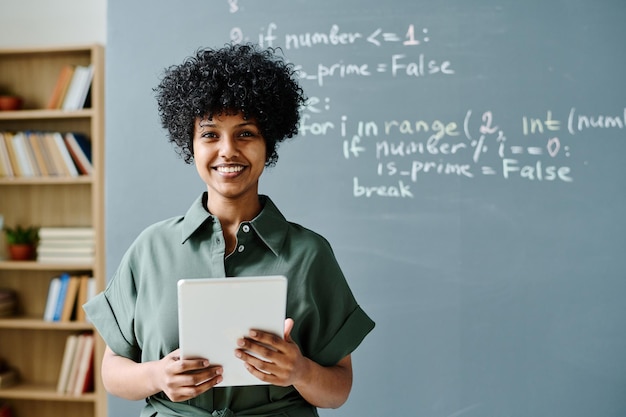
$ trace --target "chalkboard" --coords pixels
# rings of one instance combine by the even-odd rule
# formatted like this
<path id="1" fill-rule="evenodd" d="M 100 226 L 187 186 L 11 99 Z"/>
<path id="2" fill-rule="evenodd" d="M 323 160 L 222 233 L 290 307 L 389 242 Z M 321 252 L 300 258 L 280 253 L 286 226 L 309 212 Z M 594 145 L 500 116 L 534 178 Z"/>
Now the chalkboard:
<path id="1" fill-rule="evenodd" d="M 107 267 L 111 273 L 131 239 L 148 223 L 183 212 L 204 188 L 193 169 L 177 158 L 159 125 L 152 91 L 164 67 L 180 62 L 200 47 L 247 41 L 280 48 L 287 59 L 298 66 L 310 102 L 303 115 L 299 136 L 280 146 L 278 165 L 264 174 L 260 190 L 271 196 L 287 217 L 327 236 L 360 303 L 378 325 L 354 354 L 354 388 L 348 403 L 336 411 L 321 410 L 322 416 L 519 417 L 554 416 L 626 416 L 626 167 L 625 5 L 623 1 L 485 0 L 400 1 L 260 0 L 132 2 L 109 0 L 107 55 Z M 128 403 L 112 400 L 110 415 L 128 415 Z"/>

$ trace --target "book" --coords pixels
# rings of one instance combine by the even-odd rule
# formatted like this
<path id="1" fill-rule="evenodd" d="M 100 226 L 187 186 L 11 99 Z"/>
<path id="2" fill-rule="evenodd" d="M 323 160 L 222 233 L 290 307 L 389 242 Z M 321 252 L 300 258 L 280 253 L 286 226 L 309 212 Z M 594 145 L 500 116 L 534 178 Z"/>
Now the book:
<path id="1" fill-rule="evenodd" d="M 64 160 L 53 134 L 49 132 L 45 132 L 43 135 L 43 141 L 46 149 L 51 157 L 54 165 L 54 171 L 57 176 L 69 176 L 70 174 L 68 169 L 66 168 Z"/>
<path id="2" fill-rule="evenodd" d="M 20 174 L 25 177 L 30 177 L 34 176 L 34 172 L 29 156 L 27 152 L 26 145 L 22 132 L 18 132 L 13 135 L 11 139 L 16 159 Z"/>
<path id="3" fill-rule="evenodd" d="M 55 304 L 55 308 L 53 317 L 53 321 L 60 321 L 63 311 L 63 307 L 64 305 L 70 278 L 69 274 L 63 273 L 60 277 L 60 286 L 58 295 L 57 300 Z"/>
<path id="4" fill-rule="evenodd" d="M 39 236 L 40 240 L 49 239 L 95 239 L 95 234 L 94 229 L 90 227 L 76 226 L 68 226 L 66 227 L 41 227 L 39 231 Z"/>
<path id="5" fill-rule="evenodd" d="M 91 241 L 87 241 L 83 245 L 79 240 L 78 242 L 67 239 L 61 244 L 52 244 L 46 241 L 38 245 L 37 252 L 39 256 L 71 256 L 94 255 L 94 248 Z"/>
<path id="6" fill-rule="evenodd" d="M 40 132 L 32 133 L 33 140 L 37 142 L 39 148 L 43 159 L 43 163 L 45 166 L 45 170 L 48 176 L 55 176 L 59 174 L 58 170 L 56 166 L 52 155 L 45 138 L 45 134 Z"/>
<path id="7" fill-rule="evenodd" d="M 51 280 L 49 285 L 47 299 L 44 312 L 44 320 L 49 322 L 54 321 L 54 315 L 56 310 L 56 306 L 59 296 L 61 282 L 59 277 L 53 277 Z"/>
<path id="8" fill-rule="evenodd" d="M 49 176 L 48 166 L 45 159 L 41 145 L 39 139 L 38 141 L 39 134 L 35 132 L 26 132 L 26 139 L 32 152 L 39 176 Z"/>
<path id="9" fill-rule="evenodd" d="M 82 80 L 84 76 L 84 67 L 80 65 L 76 65 L 74 69 L 73 75 L 64 98 L 61 108 L 64 110 L 75 110 L 76 104 L 81 87 Z"/>
<path id="10" fill-rule="evenodd" d="M 68 149 L 80 173 L 84 175 L 90 175 L 93 171 L 93 167 L 91 161 L 91 143 L 85 136 L 71 132 L 65 134 L 64 138 Z"/>
<path id="11" fill-rule="evenodd" d="M 27 132 L 19 132 L 16 136 L 20 137 L 21 141 L 23 142 L 23 146 L 25 150 L 31 168 L 34 176 L 41 176 L 42 174 L 35 153 L 35 151 L 31 144 L 28 135 L 30 134 Z"/>
<path id="12" fill-rule="evenodd" d="M 77 341 L 75 349 L 72 358 L 70 366 L 68 373 L 67 381 L 64 388 L 64 393 L 69 393 L 73 392 L 76 382 L 80 365 L 82 353 L 85 346 L 87 334 L 83 333 L 77 336 Z"/>
<path id="13" fill-rule="evenodd" d="M 58 393 L 65 393 L 68 383 L 70 373 L 76 351 L 76 348 L 78 344 L 78 335 L 72 334 L 67 337 L 63 356 L 61 366 L 60 373 L 57 382 L 57 389 L 56 389 Z"/>
<path id="14" fill-rule="evenodd" d="M 93 65 L 83 66 L 80 65 L 75 67 L 73 76 L 64 100 L 62 108 L 65 110 L 77 110 L 83 108 L 87 97 L 93 76 Z"/>
<path id="15" fill-rule="evenodd" d="M 92 265 L 96 258 L 92 255 L 72 255 L 74 254 L 66 255 L 56 254 L 54 255 L 44 255 L 38 256 L 37 261 L 42 263 L 59 264 L 74 264 L 89 267 Z"/>
<path id="16" fill-rule="evenodd" d="M 19 177 L 22 176 L 21 170 L 17 160 L 17 155 L 13 146 L 13 133 L 9 132 L 4 132 L 3 136 L 9 159 L 11 167 L 15 177 Z"/>
<path id="17" fill-rule="evenodd" d="M 68 64 L 61 68 L 60 72 L 53 90 L 46 106 L 46 109 L 60 109 L 64 100 L 67 90 L 71 82 L 74 71 L 74 66 Z"/>
<path id="18" fill-rule="evenodd" d="M 78 171 L 66 146 L 61 133 L 57 132 L 53 132 L 52 135 L 60 153 L 64 164 L 64 168 L 70 176 L 75 177 L 79 175 Z"/>
<path id="19" fill-rule="evenodd" d="M 64 322 L 68 322 L 72 319 L 76 304 L 80 282 L 80 278 L 77 276 L 70 276 L 63 305 L 60 321 Z"/>
<path id="20" fill-rule="evenodd" d="M 78 352 L 78 368 L 74 379 L 72 382 L 72 390 L 68 392 L 74 395 L 79 395 L 90 390 L 92 386 L 93 360 L 95 340 L 93 334 L 85 334 L 81 352 Z"/>
<path id="21" fill-rule="evenodd" d="M 94 278 L 87 275 L 81 275 L 80 278 L 80 282 L 77 299 L 76 312 L 76 321 L 86 321 L 86 315 L 84 309 L 81 307 L 94 296 L 92 289 L 93 288 Z"/>
<path id="22" fill-rule="evenodd" d="M 82 333 L 78 335 L 78 343 L 72 359 L 72 364 L 70 368 L 67 384 L 65 388 L 65 393 L 74 395 L 81 394 L 84 386 L 86 376 L 89 372 L 89 366 L 92 361 L 94 344 L 94 337 L 92 333 Z"/>
<path id="23" fill-rule="evenodd" d="M 10 160 L 4 137 L 4 132 L 0 132 L 0 177 L 14 177 L 13 170 L 11 164 L 11 160 Z"/>
<path id="24" fill-rule="evenodd" d="M 89 65 L 83 68 L 84 74 L 81 79 L 81 83 L 80 88 L 77 95 L 77 99 L 74 105 L 76 109 L 80 109 L 84 108 L 88 95 L 91 85 L 93 77 L 93 65 Z"/>

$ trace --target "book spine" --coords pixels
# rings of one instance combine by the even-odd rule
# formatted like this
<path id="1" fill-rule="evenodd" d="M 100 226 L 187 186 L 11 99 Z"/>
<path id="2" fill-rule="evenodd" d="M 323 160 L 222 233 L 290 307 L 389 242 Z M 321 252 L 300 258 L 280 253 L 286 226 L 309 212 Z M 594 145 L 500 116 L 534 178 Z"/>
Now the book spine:
<path id="1" fill-rule="evenodd" d="M 14 175 L 8 151 L 4 137 L 5 133 L 0 131 L 0 165 L 2 165 L 2 176 L 9 177 L 14 177 Z"/>
<path id="2" fill-rule="evenodd" d="M 65 393 L 68 382 L 69 376 L 76 351 L 76 348 L 78 340 L 78 336 L 73 334 L 67 337 L 66 342 L 64 353 L 61 365 L 61 369 L 57 383 L 57 393 Z"/>
<path id="3" fill-rule="evenodd" d="M 57 301 L 58 301 L 61 284 L 60 278 L 54 277 L 50 281 L 47 299 L 46 305 L 44 313 L 44 320 L 49 322 L 54 321 L 54 317 L 56 309 Z"/>
<path id="4" fill-rule="evenodd" d="M 78 176 L 78 172 L 70 154 L 66 146 L 62 136 L 58 131 L 53 133 L 54 140 L 62 157 L 64 163 L 70 176 Z"/>
<path id="5" fill-rule="evenodd" d="M 62 316 L 65 299 L 67 292 L 70 276 L 65 273 L 61 275 L 60 280 L 59 296 L 58 296 L 53 317 L 53 321 L 60 321 Z"/>

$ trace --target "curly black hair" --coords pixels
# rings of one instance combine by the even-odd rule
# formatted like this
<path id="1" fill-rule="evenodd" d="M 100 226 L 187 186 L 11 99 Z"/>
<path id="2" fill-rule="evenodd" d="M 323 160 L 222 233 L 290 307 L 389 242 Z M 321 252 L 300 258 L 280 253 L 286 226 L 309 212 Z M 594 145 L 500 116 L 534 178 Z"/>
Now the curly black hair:
<path id="1" fill-rule="evenodd" d="M 178 152 L 187 164 L 193 162 L 193 136 L 195 119 L 199 117 L 211 117 L 221 114 L 235 114 L 241 111 L 245 118 L 256 120 L 267 147 L 266 166 L 274 166 L 278 158 L 277 150 L 278 144 L 297 133 L 301 108 L 307 99 L 298 83 L 294 66 L 278 56 L 276 49 L 270 48 L 263 50 L 253 44 L 229 44 L 220 49 L 205 48 L 197 50 L 195 56 L 190 56 L 181 64 L 166 68 L 160 84 L 154 89 L 162 126 L 168 131 L 169 141 L 175 144 Z"/>

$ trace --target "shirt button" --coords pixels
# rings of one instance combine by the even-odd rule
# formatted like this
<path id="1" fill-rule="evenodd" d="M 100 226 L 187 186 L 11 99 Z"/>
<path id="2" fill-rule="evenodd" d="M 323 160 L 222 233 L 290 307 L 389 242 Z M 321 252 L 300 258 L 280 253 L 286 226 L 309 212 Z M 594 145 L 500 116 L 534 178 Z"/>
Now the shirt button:
<path id="1" fill-rule="evenodd" d="M 244 245 L 240 245 L 238 248 L 238 252 L 243 252 L 245 248 L 244 249 Z"/>
<path id="2" fill-rule="evenodd" d="M 247 225 L 242 226 L 244 227 L 242 228 L 245 233 L 248 233 L 250 229 L 249 225 L 245 224 Z"/>
<path id="3" fill-rule="evenodd" d="M 219 244 L 221 243 L 221 239 L 219 237 L 215 239 L 216 243 Z"/>

